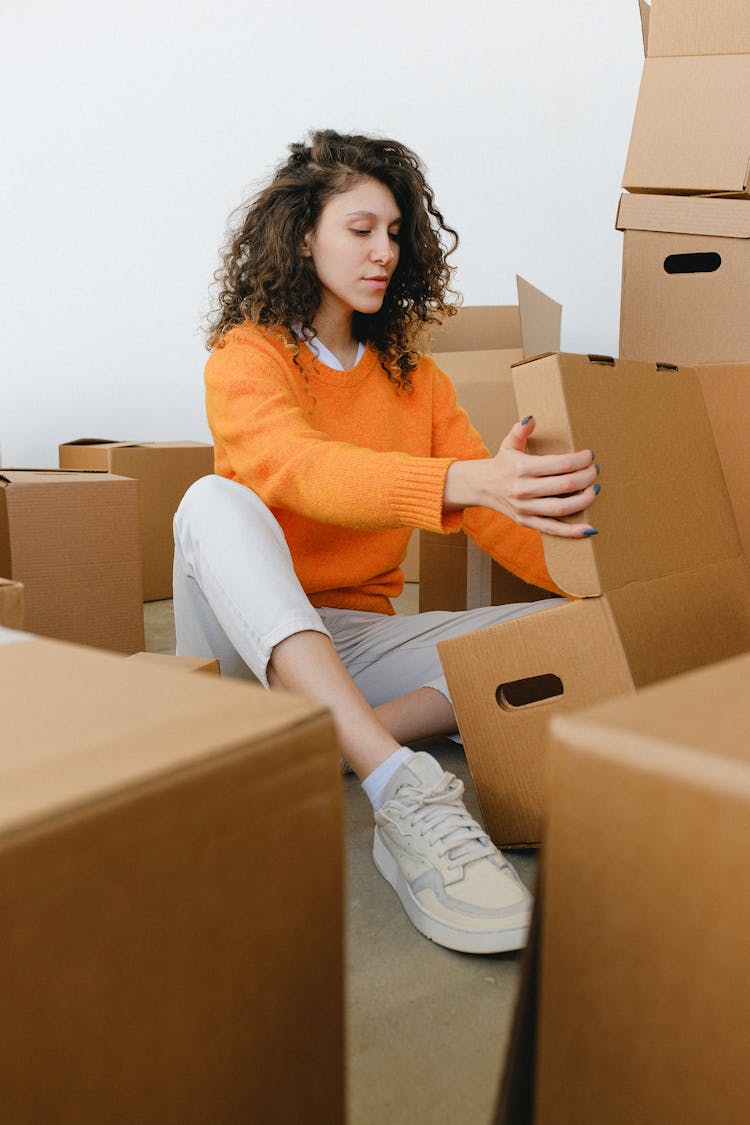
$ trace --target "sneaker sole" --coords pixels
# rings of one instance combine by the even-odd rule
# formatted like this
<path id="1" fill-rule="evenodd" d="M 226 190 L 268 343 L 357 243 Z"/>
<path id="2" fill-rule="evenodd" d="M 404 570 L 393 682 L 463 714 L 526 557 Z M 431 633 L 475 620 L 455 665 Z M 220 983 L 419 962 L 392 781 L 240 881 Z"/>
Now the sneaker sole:
<path id="1" fill-rule="evenodd" d="M 409 919 L 420 933 L 435 943 L 455 951 L 478 954 L 488 954 L 515 951 L 526 946 L 531 910 L 524 924 L 490 932 L 474 932 L 462 930 L 432 917 L 426 913 L 414 896 L 395 859 L 383 841 L 377 826 L 374 833 L 373 856 L 375 865 L 380 873 L 396 892 Z"/>

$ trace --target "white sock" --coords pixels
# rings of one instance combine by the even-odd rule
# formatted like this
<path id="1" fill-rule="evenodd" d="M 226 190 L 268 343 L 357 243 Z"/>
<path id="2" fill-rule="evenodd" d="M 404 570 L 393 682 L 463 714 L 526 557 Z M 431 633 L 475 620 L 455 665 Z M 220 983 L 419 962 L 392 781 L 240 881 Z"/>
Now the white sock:
<path id="1" fill-rule="evenodd" d="M 401 765 L 412 757 L 414 752 L 409 747 L 401 747 L 395 751 L 372 772 L 365 779 L 362 783 L 362 788 L 372 804 L 373 810 L 377 811 L 382 804 L 384 792 L 391 778 Z"/>

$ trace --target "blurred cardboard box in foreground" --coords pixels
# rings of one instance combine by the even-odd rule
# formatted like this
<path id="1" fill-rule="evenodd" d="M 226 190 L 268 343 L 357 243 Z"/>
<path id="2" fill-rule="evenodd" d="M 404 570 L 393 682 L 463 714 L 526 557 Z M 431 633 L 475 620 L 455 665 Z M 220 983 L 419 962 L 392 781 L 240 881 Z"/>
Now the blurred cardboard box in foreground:
<path id="1" fill-rule="evenodd" d="M 93 438 L 82 438 L 59 445 L 59 463 L 61 468 L 83 470 L 97 470 L 138 479 L 141 541 L 143 565 L 143 597 L 146 601 L 172 598 L 173 537 L 172 519 L 185 492 L 194 481 L 213 472 L 213 445 L 189 441 L 140 443 Z"/>
<path id="2" fill-rule="evenodd" d="M 547 722 L 551 717 L 750 649 L 750 573 L 741 545 L 696 370 L 590 356 L 553 355 L 516 366 L 514 376 L 520 411 L 538 418 L 532 451 L 545 454 L 592 447 L 601 466 L 602 491 L 591 511 L 583 515 L 600 533 L 584 540 L 544 536 L 545 561 L 555 582 L 576 600 L 441 643 L 439 648 L 487 830 L 498 845 L 536 844 L 540 839 Z"/>
<path id="3" fill-rule="evenodd" d="M 630 1125 L 635 1121 L 680 1125 L 742 1125 L 750 1119 L 750 1085 L 747 1080 L 747 1052 L 750 1041 L 750 885 L 745 871 L 750 839 L 750 657 L 742 656 L 551 722 L 550 761 L 542 887 L 540 990 L 537 1018 L 536 1125 Z"/>
<path id="4" fill-rule="evenodd" d="M 0 575 L 24 583 L 25 627 L 28 631 L 63 640 L 129 653 L 144 649 L 144 633 L 140 541 L 138 526 L 138 481 L 109 474 L 44 470 L 0 469 Z"/>
<path id="5" fill-rule="evenodd" d="M 0 777 L 0 911 L 4 922 L 0 954 L 0 1082 L 3 1120 L 19 1125 L 95 1125 L 118 1121 L 143 1125 L 310 1121 L 322 1125 L 343 1121 L 342 878 L 342 796 L 338 749 L 331 719 L 324 709 L 299 698 L 205 675 L 180 675 L 145 662 L 3 630 L 0 634 L 0 687 L 4 733 Z"/>

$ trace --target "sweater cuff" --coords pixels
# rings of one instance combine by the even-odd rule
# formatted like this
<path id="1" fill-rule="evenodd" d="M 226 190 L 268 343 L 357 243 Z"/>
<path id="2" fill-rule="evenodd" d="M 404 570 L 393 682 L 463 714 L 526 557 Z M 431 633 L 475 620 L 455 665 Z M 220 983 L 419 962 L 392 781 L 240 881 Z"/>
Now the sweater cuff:
<path id="1" fill-rule="evenodd" d="M 418 527 L 425 530 L 439 532 L 458 530 L 461 525 L 462 511 L 443 512 L 443 505 L 447 470 L 457 458 L 418 458 L 410 457 L 403 460 L 393 486 L 392 505 L 400 521 L 407 526 Z"/>

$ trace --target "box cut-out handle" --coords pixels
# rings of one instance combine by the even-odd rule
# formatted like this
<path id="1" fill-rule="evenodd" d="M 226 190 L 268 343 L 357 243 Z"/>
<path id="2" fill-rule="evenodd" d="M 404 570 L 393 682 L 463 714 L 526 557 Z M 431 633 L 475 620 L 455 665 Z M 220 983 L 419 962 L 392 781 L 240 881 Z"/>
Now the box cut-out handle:
<path id="1" fill-rule="evenodd" d="M 721 256 L 715 252 L 702 252 L 700 253 L 686 253 L 669 255 L 664 262 L 664 268 L 666 273 L 671 275 L 678 274 L 709 273 L 714 272 L 721 266 Z"/>
<path id="2" fill-rule="evenodd" d="M 510 711 L 515 710 L 561 696 L 565 693 L 562 681 L 556 674 L 541 674 L 535 676 L 523 678 L 498 685 L 495 694 L 496 701 L 503 710 Z"/>
<path id="3" fill-rule="evenodd" d="M 612 356 L 593 354 L 588 354 L 588 361 L 591 363 L 615 367 L 615 360 Z"/>

